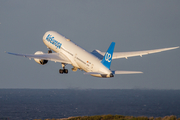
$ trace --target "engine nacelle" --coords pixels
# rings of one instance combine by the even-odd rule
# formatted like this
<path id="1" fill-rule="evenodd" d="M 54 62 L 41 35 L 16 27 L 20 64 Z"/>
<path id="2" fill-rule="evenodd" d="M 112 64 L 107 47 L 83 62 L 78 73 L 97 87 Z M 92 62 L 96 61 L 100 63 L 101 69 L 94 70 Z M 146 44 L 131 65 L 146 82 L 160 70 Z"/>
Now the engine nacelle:
<path id="1" fill-rule="evenodd" d="M 35 59 L 34 57 L 35 62 L 37 62 L 39 64 L 43 65 L 47 64 L 48 60 L 39 59 Z M 37 51 L 35 54 L 35 55 L 40 54 L 45 54 L 41 51 Z"/>

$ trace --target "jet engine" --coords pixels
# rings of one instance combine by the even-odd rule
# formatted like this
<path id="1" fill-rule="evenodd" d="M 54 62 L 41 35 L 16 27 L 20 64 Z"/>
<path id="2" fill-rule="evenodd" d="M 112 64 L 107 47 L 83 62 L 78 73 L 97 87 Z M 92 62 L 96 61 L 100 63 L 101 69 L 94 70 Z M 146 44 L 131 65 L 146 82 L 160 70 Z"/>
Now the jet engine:
<path id="1" fill-rule="evenodd" d="M 48 60 L 40 59 L 38 59 L 34 58 L 35 62 L 37 62 L 39 64 L 43 65 L 47 64 Z M 41 51 L 37 51 L 36 53 L 35 51 L 35 55 L 41 54 L 45 54 Z"/>

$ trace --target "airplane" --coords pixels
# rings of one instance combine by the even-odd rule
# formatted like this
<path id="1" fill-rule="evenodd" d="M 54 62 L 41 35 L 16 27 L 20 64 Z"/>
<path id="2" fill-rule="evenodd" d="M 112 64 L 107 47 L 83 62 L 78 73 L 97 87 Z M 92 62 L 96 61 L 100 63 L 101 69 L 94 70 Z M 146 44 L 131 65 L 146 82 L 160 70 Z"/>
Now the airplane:
<path id="1" fill-rule="evenodd" d="M 112 70 L 110 69 L 111 63 L 113 59 L 126 58 L 126 59 L 130 57 L 146 55 L 160 52 L 179 48 L 179 45 L 178 47 L 174 47 L 158 49 L 141 51 L 125 52 L 114 52 L 115 44 L 115 42 L 112 42 L 106 52 L 102 52 L 98 50 L 93 50 L 92 52 L 88 52 L 71 41 L 71 40 L 64 37 L 58 33 L 54 31 L 48 31 L 44 34 L 43 39 L 43 41 L 49 50 L 48 49 L 48 53 L 43 53 L 42 51 L 38 51 L 33 54 L 20 54 L 8 52 L 5 52 L 12 55 L 21 56 L 31 59 L 32 58 L 39 64 L 44 65 L 48 63 L 48 61 L 60 62 L 62 65 L 63 69 L 59 69 L 59 73 L 62 74 L 66 74 L 68 73 L 68 69 L 64 69 L 67 64 L 71 64 L 73 66 L 72 71 L 82 70 L 86 72 L 83 74 L 88 74 L 95 77 L 108 78 L 114 77 L 115 74 L 133 74 L 144 73 L 140 71 L 124 71 Z M 54 52 L 56 53 L 52 53 L 52 49 Z"/>

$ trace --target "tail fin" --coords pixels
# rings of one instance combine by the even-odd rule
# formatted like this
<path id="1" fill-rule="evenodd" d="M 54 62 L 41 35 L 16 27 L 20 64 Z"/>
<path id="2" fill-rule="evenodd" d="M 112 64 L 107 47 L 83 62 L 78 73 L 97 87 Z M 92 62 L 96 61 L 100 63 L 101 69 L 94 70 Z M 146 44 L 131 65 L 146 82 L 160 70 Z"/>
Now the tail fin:
<path id="1" fill-rule="evenodd" d="M 101 62 L 101 63 L 109 69 L 110 69 L 111 61 L 112 61 L 113 51 L 114 53 L 115 42 L 112 42 L 108 49 Z"/>

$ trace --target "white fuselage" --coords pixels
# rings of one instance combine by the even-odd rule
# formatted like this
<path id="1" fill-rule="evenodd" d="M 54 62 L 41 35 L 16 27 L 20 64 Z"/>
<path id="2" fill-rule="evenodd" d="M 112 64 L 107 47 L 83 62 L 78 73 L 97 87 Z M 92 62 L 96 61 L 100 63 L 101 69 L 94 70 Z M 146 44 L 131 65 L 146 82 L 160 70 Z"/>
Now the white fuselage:
<path id="1" fill-rule="evenodd" d="M 50 49 L 51 49 L 57 53 L 60 53 L 67 57 L 71 63 L 73 67 L 84 70 L 86 72 L 97 72 L 102 74 L 90 74 L 93 76 L 100 77 L 104 77 L 102 76 L 103 74 L 107 77 L 110 77 L 111 71 L 102 64 L 100 59 L 99 59 L 95 56 L 78 46 L 74 43 L 62 36 L 56 32 L 52 31 L 49 31 L 44 34 L 43 39 L 44 44 Z"/>

